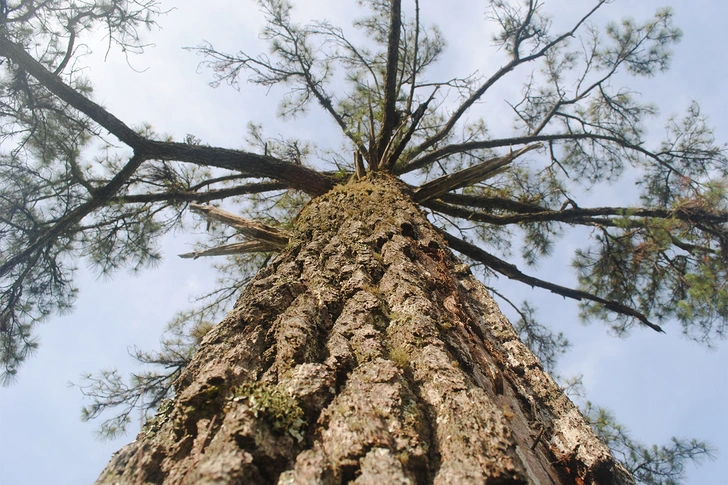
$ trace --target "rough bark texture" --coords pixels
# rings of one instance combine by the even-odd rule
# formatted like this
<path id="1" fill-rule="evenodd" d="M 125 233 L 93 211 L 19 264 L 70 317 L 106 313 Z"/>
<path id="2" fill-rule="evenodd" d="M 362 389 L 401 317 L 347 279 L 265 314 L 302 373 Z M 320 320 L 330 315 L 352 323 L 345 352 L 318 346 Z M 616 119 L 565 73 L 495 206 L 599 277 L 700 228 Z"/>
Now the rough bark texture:
<path id="1" fill-rule="evenodd" d="M 99 478 L 98 484 L 242 484 L 527 484 L 628 484 L 634 481 L 596 437 L 578 411 L 522 343 L 483 286 L 452 255 L 442 239 L 414 204 L 405 186 L 384 174 L 341 186 L 314 200 L 300 215 L 288 247 L 250 283 L 227 318 L 206 336 L 198 353 L 177 384 L 177 398 L 146 425 L 136 440 L 119 451 Z"/>

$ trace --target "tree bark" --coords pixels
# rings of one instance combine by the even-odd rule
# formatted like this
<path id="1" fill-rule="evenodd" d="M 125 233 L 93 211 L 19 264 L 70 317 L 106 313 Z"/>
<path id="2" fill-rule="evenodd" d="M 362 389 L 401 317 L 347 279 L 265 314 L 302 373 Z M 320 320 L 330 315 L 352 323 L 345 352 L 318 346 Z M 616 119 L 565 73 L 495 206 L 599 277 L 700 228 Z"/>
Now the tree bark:
<path id="1" fill-rule="evenodd" d="M 361 180 L 340 186 L 313 200 L 300 214 L 288 246 L 243 291 L 233 311 L 205 337 L 196 356 L 176 384 L 176 398 L 145 425 L 137 440 L 116 452 L 97 484 L 340 484 L 630 484 L 635 482 L 592 432 L 576 408 L 520 340 L 485 289 L 451 253 L 443 239 L 414 203 L 406 186 L 385 174 L 372 174 Z"/>

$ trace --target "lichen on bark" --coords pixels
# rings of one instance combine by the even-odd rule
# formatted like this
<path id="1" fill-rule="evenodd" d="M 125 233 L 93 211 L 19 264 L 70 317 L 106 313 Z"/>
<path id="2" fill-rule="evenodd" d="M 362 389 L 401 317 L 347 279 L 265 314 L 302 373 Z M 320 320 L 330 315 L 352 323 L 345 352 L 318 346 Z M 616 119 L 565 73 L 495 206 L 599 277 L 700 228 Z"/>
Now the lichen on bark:
<path id="1" fill-rule="evenodd" d="M 243 291 L 233 311 L 205 337 L 197 354 L 177 383 L 174 407 L 147 432 L 115 455 L 97 483 L 336 484 L 340 483 L 445 484 L 626 484 L 634 482 L 591 431 L 581 415 L 519 339 L 486 290 L 452 254 L 440 235 L 413 202 L 408 187 L 389 175 L 375 174 L 340 186 L 313 200 L 298 216 L 289 244 Z M 240 389 L 264 389 L 300 410 L 301 422 L 273 421 L 249 399 L 241 398 Z"/>

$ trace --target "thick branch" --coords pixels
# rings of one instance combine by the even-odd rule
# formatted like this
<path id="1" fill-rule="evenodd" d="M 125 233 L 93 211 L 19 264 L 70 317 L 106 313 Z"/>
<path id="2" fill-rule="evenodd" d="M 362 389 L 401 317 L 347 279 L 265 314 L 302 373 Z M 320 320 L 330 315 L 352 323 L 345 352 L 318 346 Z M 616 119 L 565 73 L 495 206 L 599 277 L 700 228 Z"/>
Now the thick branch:
<path id="1" fill-rule="evenodd" d="M 661 333 L 665 333 L 661 327 L 650 322 L 645 315 L 634 309 L 615 301 L 607 300 L 587 292 L 562 286 L 530 276 L 524 274 L 515 266 L 475 246 L 445 232 L 441 231 L 451 248 L 475 260 L 483 263 L 489 268 L 510 278 L 534 287 L 538 287 L 549 290 L 553 293 L 579 301 L 586 300 L 593 301 L 602 305 L 611 311 L 635 318 L 650 328 Z"/>
<path id="2" fill-rule="evenodd" d="M 249 219 L 243 218 L 213 206 L 194 204 L 190 204 L 190 209 L 194 212 L 200 214 L 207 219 L 220 222 L 234 228 L 246 236 L 259 241 L 264 242 L 276 249 L 280 249 L 286 246 L 290 237 L 290 233 L 286 231 Z"/>
<path id="3" fill-rule="evenodd" d="M 200 165 L 218 167 L 238 172 L 251 177 L 269 178 L 283 182 L 290 188 L 296 189 L 315 196 L 320 195 L 333 188 L 335 182 L 331 177 L 304 166 L 284 161 L 273 157 L 237 150 L 181 143 L 167 142 L 150 142 L 148 158 L 153 159 L 188 162 Z"/>
<path id="4" fill-rule="evenodd" d="M 129 146 L 135 149 L 143 146 L 146 140 L 116 117 L 63 82 L 60 78 L 49 71 L 38 62 L 21 47 L 0 35 L 0 55 L 12 60 L 41 83 L 47 89 L 64 101 L 93 120 Z"/>
<path id="5" fill-rule="evenodd" d="M 493 176 L 498 173 L 507 165 L 521 155 L 531 150 L 541 148 L 542 144 L 538 143 L 522 148 L 505 156 L 491 159 L 453 174 L 447 174 L 423 185 L 414 191 L 414 200 L 421 202 L 438 197 L 452 190 L 475 184 Z"/>
<path id="6" fill-rule="evenodd" d="M 401 0 L 391 0 L 390 27 L 388 41 L 387 63 L 386 68 L 384 92 L 384 111 L 382 125 L 377 144 L 377 151 L 376 156 L 381 158 L 377 163 L 380 168 L 388 168 L 383 165 L 389 164 L 385 154 L 385 150 L 391 139 L 398 122 L 396 108 L 396 103 L 398 92 L 397 80 L 399 53 L 399 47 L 401 27 Z"/>

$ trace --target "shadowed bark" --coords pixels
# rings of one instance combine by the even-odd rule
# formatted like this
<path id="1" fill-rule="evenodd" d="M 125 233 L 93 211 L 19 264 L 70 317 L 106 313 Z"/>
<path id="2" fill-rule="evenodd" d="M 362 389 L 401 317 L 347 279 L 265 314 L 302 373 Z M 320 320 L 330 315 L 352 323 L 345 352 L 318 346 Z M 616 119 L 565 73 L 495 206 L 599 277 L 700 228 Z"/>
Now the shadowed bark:
<path id="1" fill-rule="evenodd" d="M 176 399 L 145 426 L 136 441 L 117 452 L 97 484 L 183 483 L 334 484 L 351 482 L 359 484 L 626 484 L 635 483 L 592 432 L 582 416 L 520 340 L 485 289 L 451 253 L 443 239 L 415 205 L 406 186 L 387 175 L 376 175 L 337 188 L 311 202 L 300 214 L 288 246 L 244 290 L 233 311 L 205 337 L 199 351 L 176 384 Z"/>

